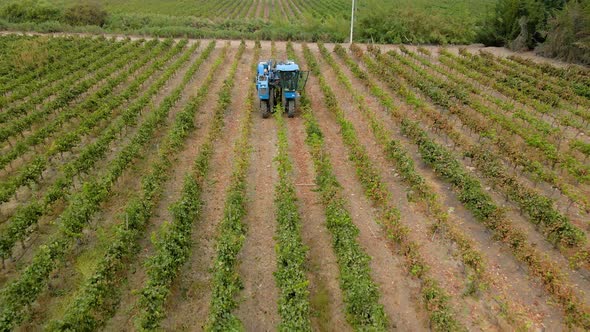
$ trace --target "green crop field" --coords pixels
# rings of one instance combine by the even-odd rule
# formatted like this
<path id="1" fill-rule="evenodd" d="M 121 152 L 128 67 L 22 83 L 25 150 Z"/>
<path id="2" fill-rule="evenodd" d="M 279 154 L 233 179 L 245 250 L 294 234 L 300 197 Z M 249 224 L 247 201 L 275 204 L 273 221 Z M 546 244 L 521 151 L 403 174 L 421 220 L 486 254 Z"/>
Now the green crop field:
<path id="1" fill-rule="evenodd" d="M 203 17 L 213 19 L 238 18 L 272 20 L 285 20 L 296 21 L 305 15 L 318 16 L 350 16 L 352 2 L 347 0 L 313 1 L 291 0 L 236 0 L 217 1 L 205 0 L 174 0 L 170 1 L 152 0 L 100 0 L 99 2 L 110 12 L 118 14 L 153 14 L 175 16 L 186 16 Z M 433 16 L 440 16 L 462 20 L 467 17 L 479 18 L 489 10 L 495 0 L 443 0 L 439 1 L 429 0 L 377 1 L 371 0 L 367 1 L 359 0 L 357 4 L 361 10 L 373 11 L 375 7 L 386 7 L 395 10 L 423 12 Z M 49 0 L 60 7 L 65 7 L 79 2 L 74 0 Z"/>
<path id="2" fill-rule="evenodd" d="M 0 21 L 0 25 L 12 30 L 65 31 L 116 32 L 165 36 L 209 37 L 263 39 L 317 40 L 343 42 L 348 39 L 351 10 L 351 0 L 222 0 L 218 1 L 200 0 L 176 0 L 168 1 L 146 0 L 97 0 L 98 4 L 108 12 L 108 16 L 102 27 L 70 26 L 57 15 L 51 14 L 38 19 L 37 25 L 25 25 L 24 15 L 16 14 L 12 16 L 5 13 L 6 22 Z M 493 6 L 495 0 L 441 0 L 395 1 L 359 0 L 356 12 L 357 18 L 355 40 L 360 41 L 372 41 L 386 43 L 473 43 L 482 20 Z M 63 11 L 80 2 L 72 0 L 50 0 L 43 2 L 30 2 L 42 7 Z M 31 10 L 33 16 L 41 16 L 38 10 Z M 35 5 L 25 5 L 24 10 Z M 36 21 L 34 17 L 29 20 Z"/>
<path id="3" fill-rule="evenodd" d="M 26 35 L 8 33 L 0 38 L 0 331 L 449 331 L 590 330 L 590 322 L 590 71 L 580 67 L 556 67 L 543 60 L 475 47 L 408 46 L 274 41 Z M 260 59 L 293 60 L 311 74 L 289 118 L 278 104 L 272 118 L 264 117 L 254 80 Z"/>

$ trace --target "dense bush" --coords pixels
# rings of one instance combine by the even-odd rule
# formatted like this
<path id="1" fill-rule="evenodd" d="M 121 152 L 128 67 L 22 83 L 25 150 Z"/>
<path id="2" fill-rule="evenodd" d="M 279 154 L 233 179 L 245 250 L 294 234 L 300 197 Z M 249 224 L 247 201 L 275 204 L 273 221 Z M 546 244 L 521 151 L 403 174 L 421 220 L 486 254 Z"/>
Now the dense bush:
<path id="1" fill-rule="evenodd" d="M 568 61 L 586 63 L 590 63 L 590 0 L 499 0 L 494 11 L 487 20 L 484 28 L 478 37 L 479 41 L 489 46 L 506 46 L 516 51 L 529 50 L 538 47 L 539 53 L 548 56 L 560 58 Z"/>
<path id="2" fill-rule="evenodd" d="M 39 29 L 44 32 L 51 31 L 47 26 L 52 26 L 56 27 L 57 31 L 61 30 L 60 22 L 74 26 L 86 26 L 90 25 L 99 26 L 103 26 L 106 22 L 108 14 L 98 3 L 84 2 L 76 4 L 63 10 L 43 0 L 27 0 L 23 1 L 13 1 L 0 8 L 0 17 L 10 23 L 39 23 Z"/>
<path id="3" fill-rule="evenodd" d="M 535 45 L 544 41 L 545 37 L 543 33 L 548 19 L 552 11 L 562 8 L 565 0 L 499 0 L 494 11 L 487 20 L 484 28 L 479 37 L 480 41 L 487 45 L 501 46 L 506 45 L 510 46 L 514 49 L 525 49 L 534 47 Z"/>
<path id="4" fill-rule="evenodd" d="M 80 3 L 82 4 L 77 4 L 65 10 L 63 17 L 64 21 L 67 23 L 75 26 L 80 25 L 89 25 L 102 26 L 105 24 L 106 20 L 108 14 L 101 6 L 96 3 Z"/>
<path id="5" fill-rule="evenodd" d="M 359 10 L 356 39 L 361 42 L 392 43 L 396 44 L 403 43 L 456 44 L 468 44 L 474 42 L 476 37 L 476 27 L 478 18 L 468 15 L 461 15 L 457 13 L 436 13 L 419 8 L 415 8 L 410 6 L 402 8 L 394 3 L 373 3 Z"/>
<path id="6" fill-rule="evenodd" d="M 59 9 L 43 1 L 33 0 L 26 0 L 24 1 L 14 2 L 7 5 L 2 9 L 1 14 L 3 18 L 12 23 L 58 21 L 61 17 L 61 13 Z"/>
<path id="7" fill-rule="evenodd" d="M 590 39 L 590 0 L 499 0 L 494 11 L 486 21 L 484 28 L 478 36 L 479 41 L 489 46 L 506 46 L 517 51 L 533 49 L 538 46 L 541 53 L 548 56 L 557 57 L 570 61 L 588 63 Z"/>
<path id="8" fill-rule="evenodd" d="M 585 1 L 581 2 L 575 1 L 570 1 L 565 8 L 549 21 L 549 31 L 546 42 L 539 47 L 539 53 L 547 56 L 559 58 L 571 62 L 579 62 L 585 64 L 590 64 L 590 1 Z"/>

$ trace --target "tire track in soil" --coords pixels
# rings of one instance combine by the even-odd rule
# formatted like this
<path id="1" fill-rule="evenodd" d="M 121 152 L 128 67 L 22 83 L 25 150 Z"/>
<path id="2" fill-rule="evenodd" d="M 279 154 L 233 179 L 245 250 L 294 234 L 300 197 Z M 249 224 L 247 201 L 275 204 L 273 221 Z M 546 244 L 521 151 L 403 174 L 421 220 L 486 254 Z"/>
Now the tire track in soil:
<path id="1" fill-rule="evenodd" d="M 105 330 L 124 331 L 134 329 L 134 316 L 136 312 L 136 304 L 139 297 L 138 291 L 142 289 L 147 278 L 147 272 L 144 265 L 146 259 L 154 254 L 154 249 L 151 239 L 151 235 L 159 230 L 163 223 L 172 220 L 168 209 L 178 198 L 182 189 L 185 173 L 191 169 L 195 157 L 199 152 L 198 148 L 206 138 L 206 134 L 213 115 L 215 98 L 223 83 L 223 78 L 227 75 L 229 68 L 222 67 L 216 76 L 209 90 L 210 97 L 204 102 L 195 116 L 196 130 L 187 137 L 182 151 L 174 161 L 169 178 L 164 185 L 161 198 L 146 226 L 145 236 L 138 241 L 139 252 L 128 269 L 126 283 L 122 288 L 121 302 L 117 311 L 107 324 Z M 189 92 L 185 91 L 181 100 L 175 108 L 178 112 L 185 106 L 189 99 L 195 95 L 210 71 L 211 66 L 220 55 L 225 44 L 218 42 L 215 49 L 187 85 Z M 236 52 L 231 46 L 228 51 L 230 56 Z"/>
<path id="2" fill-rule="evenodd" d="M 465 233 L 467 237 L 472 239 L 474 248 L 478 250 L 487 264 L 490 292 L 494 295 L 494 302 L 507 302 L 524 312 L 531 321 L 548 328 L 556 327 L 559 331 L 563 326 L 563 316 L 560 309 L 551 304 L 551 300 L 542 288 L 530 283 L 530 278 L 525 268 L 514 257 L 504 244 L 493 239 L 493 235 L 487 230 L 485 226 L 478 222 L 459 200 L 451 188 L 435 174 L 431 167 L 424 163 L 416 146 L 400 133 L 399 126 L 392 121 L 381 109 L 375 112 L 382 122 L 395 133 L 394 138 L 400 142 L 408 152 L 409 156 L 414 160 L 416 171 L 422 175 L 451 211 L 450 215 Z M 407 117 L 415 120 L 416 118 L 408 105 L 401 101 L 396 94 L 391 92 L 374 74 L 368 73 L 372 80 L 392 97 L 398 107 Z M 382 108 L 380 102 L 373 98 L 370 92 L 357 80 L 344 63 L 335 57 L 343 70 L 352 82 L 358 82 L 354 85 L 358 90 L 366 91 L 366 104 L 375 105 L 374 109 Z M 430 131 L 431 138 L 436 136 Z M 365 71 L 367 69 L 359 63 Z"/>
<path id="3" fill-rule="evenodd" d="M 248 75 L 252 54 L 252 45 L 250 44 L 241 59 L 236 76 L 236 82 L 232 95 L 232 104 L 226 112 L 223 136 L 215 142 L 214 153 L 211 160 L 210 172 L 202 196 L 204 202 L 199 223 L 195 223 L 192 235 L 193 242 L 189 261 L 184 265 L 172 287 L 166 309 L 168 315 L 161 325 L 164 330 L 202 330 L 207 318 L 211 294 L 211 269 L 216 253 L 217 227 L 222 218 L 227 189 L 231 180 L 234 142 L 238 139 L 244 111 L 245 95 L 238 92 L 240 87 L 252 84 Z M 217 96 L 221 86 L 211 92 L 211 98 L 203 105 L 203 109 L 214 109 L 217 103 Z M 228 61 L 232 61 L 237 48 L 234 40 L 231 55 L 227 56 Z M 223 77 L 226 77 L 229 69 L 229 64 L 224 71 Z M 211 121 L 207 121 L 207 129 Z"/>
<path id="4" fill-rule="evenodd" d="M 275 250 L 276 218 L 274 199 L 275 186 L 278 180 L 278 174 L 274 159 L 278 152 L 277 143 L 277 127 L 276 122 L 273 118 L 263 119 L 258 110 L 257 95 L 254 104 L 253 124 L 250 140 L 252 147 L 250 159 L 251 165 L 248 171 L 247 182 L 247 197 L 246 214 L 244 222 L 248 229 L 246 238 L 239 256 L 239 271 L 244 287 L 240 295 L 241 302 L 235 314 L 242 322 L 247 331 L 269 331 L 274 330 L 280 321 L 277 304 L 278 298 L 278 291 L 273 274 L 276 269 L 276 254 Z M 242 88 L 241 93 L 245 94 L 250 93 L 253 84 L 250 79 Z M 270 58 L 270 47 L 262 47 L 260 59 Z M 254 77 L 254 73 L 248 73 L 247 77 Z"/>
<path id="5" fill-rule="evenodd" d="M 38 306 L 34 314 L 33 326 L 22 326 L 26 329 L 34 328 L 36 323 L 43 324 L 59 315 L 60 311 L 64 309 L 68 301 L 75 296 L 76 291 L 93 272 L 96 268 L 96 264 L 106 249 L 119 216 L 123 212 L 128 200 L 141 190 L 141 182 L 137 180 L 149 170 L 150 166 L 155 158 L 159 144 L 176 115 L 182 108 L 178 106 L 184 104 L 192 92 L 189 83 L 182 93 L 181 99 L 177 105 L 171 109 L 168 119 L 149 143 L 145 156 L 135 161 L 133 165 L 125 171 L 114 186 L 113 192 L 109 199 L 101 205 L 100 210 L 94 215 L 87 228 L 83 232 L 84 238 L 68 256 L 66 263 L 59 270 L 54 272 L 50 280 L 50 287 L 42 294 L 37 302 Z M 201 46 L 162 89 L 162 91 L 170 92 L 180 84 L 184 75 L 194 61 L 200 56 L 203 46 Z M 159 105 L 167 95 L 167 93 L 160 93 L 153 100 L 153 105 Z M 131 135 L 129 135 L 121 141 L 127 141 L 131 140 Z M 108 156 L 113 158 L 115 153 Z"/>
<path id="6" fill-rule="evenodd" d="M 450 296 L 450 302 L 454 308 L 457 318 L 470 330 L 480 328 L 486 330 L 492 329 L 490 321 L 495 319 L 496 315 L 484 308 L 482 301 L 463 295 L 466 289 L 468 281 L 463 264 L 453 253 L 453 248 L 443 242 L 434 240 L 429 233 L 430 228 L 434 223 L 431 217 L 426 216 L 408 201 L 407 196 L 408 189 L 400 180 L 391 165 L 387 162 L 380 146 L 376 143 L 367 121 L 362 115 L 351 95 L 342 87 L 330 65 L 323 58 L 316 45 L 311 45 L 310 49 L 322 68 L 327 68 L 323 72 L 324 77 L 330 82 L 334 82 L 332 89 L 339 101 L 341 109 L 345 112 L 345 117 L 353 123 L 359 139 L 373 164 L 381 175 L 382 181 L 392 195 L 393 203 L 400 212 L 400 222 L 410 230 L 408 236 L 410 240 L 420 245 L 418 249 L 425 262 L 435 273 L 428 273 L 432 278 L 438 281 L 440 285 Z M 337 119 L 331 113 L 324 117 L 317 116 L 337 125 Z M 477 326 L 472 325 L 477 322 Z"/>
<path id="7" fill-rule="evenodd" d="M 425 312 L 421 308 L 419 297 L 419 284 L 407 276 L 403 264 L 403 258 L 390 254 L 393 249 L 389 247 L 387 238 L 383 236 L 381 231 L 376 223 L 376 212 L 372 205 L 365 196 L 363 187 L 356 178 L 356 171 L 347 158 L 348 153 L 341 140 L 338 126 L 326 116 L 329 111 L 324 107 L 322 93 L 319 87 L 318 79 L 310 75 L 307 85 L 312 108 L 317 118 L 325 138 L 326 148 L 329 152 L 337 179 L 342 186 L 343 197 L 348 197 L 349 204 L 348 208 L 355 224 L 360 232 L 357 240 L 366 253 L 372 258 L 370 263 L 372 279 L 378 287 L 381 295 L 380 301 L 383 305 L 391 326 L 403 331 L 419 331 L 426 330 L 428 325 L 428 318 Z M 301 49 L 301 45 L 293 45 L 298 53 L 299 62 L 306 68 Z"/>
<path id="8" fill-rule="evenodd" d="M 4 284 L 6 280 L 11 278 L 28 265 L 36 252 L 37 247 L 44 243 L 53 233 L 57 225 L 55 221 L 63 211 L 67 207 L 68 203 L 61 199 L 53 204 L 51 211 L 47 211 L 45 215 L 40 218 L 38 223 L 40 228 L 23 250 L 20 245 L 16 245 L 14 253 L 15 262 L 11 262 L 7 260 L 7 268 L 0 271 L 0 285 Z M 143 111 L 139 118 L 138 125 L 130 131 L 126 129 L 123 138 L 114 141 L 111 153 L 106 153 L 104 158 L 93 169 L 89 171 L 89 175 L 75 180 L 75 186 L 71 189 L 76 192 L 80 190 L 83 183 L 94 175 L 99 175 L 102 171 L 105 165 L 111 160 L 116 157 L 116 153 L 125 143 L 129 141 L 149 112 L 145 111 L 152 106 L 147 106 Z M 188 67 L 187 63 L 177 71 L 177 75 L 172 77 L 162 90 L 170 90 L 177 86 Z M 149 105 L 159 105 L 167 94 L 156 94 Z M 135 168 L 144 159 L 139 159 L 130 169 Z M 143 85 L 142 89 L 147 89 L 148 85 Z M 175 61 L 176 57 L 170 61 Z M 145 92 L 143 90 L 139 93 Z M 194 54 L 192 60 L 194 60 Z"/>

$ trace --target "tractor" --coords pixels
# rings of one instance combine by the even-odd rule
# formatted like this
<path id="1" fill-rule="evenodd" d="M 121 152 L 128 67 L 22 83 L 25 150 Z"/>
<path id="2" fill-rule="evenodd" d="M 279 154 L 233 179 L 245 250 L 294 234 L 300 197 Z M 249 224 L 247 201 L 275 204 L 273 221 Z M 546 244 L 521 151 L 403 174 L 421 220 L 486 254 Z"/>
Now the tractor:
<path id="1" fill-rule="evenodd" d="M 284 62 L 278 62 L 274 60 L 260 61 L 257 68 L 256 86 L 258 93 L 260 104 L 260 108 L 263 118 L 268 118 L 275 108 L 275 105 L 281 103 L 286 111 L 289 117 L 294 117 L 296 108 L 296 101 L 299 96 L 299 91 L 303 91 L 310 73 L 306 71 L 301 71 L 299 67 L 295 62 L 288 60 Z"/>

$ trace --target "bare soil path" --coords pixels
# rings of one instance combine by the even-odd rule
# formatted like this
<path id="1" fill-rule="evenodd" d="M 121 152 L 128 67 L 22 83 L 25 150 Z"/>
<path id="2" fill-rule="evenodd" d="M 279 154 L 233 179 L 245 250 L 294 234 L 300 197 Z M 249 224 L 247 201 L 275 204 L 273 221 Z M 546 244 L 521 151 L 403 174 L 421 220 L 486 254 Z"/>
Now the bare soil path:
<path id="1" fill-rule="evenodd" d="M 274 202 L 274 193 L 278 175 L 274 159 L 277 153 L 277 126 L 273 118 L 263 119 L 256 110 L 253 116 L 253 127 L 250 139 L 252 145 L 251 164 L 247 178 L 248 187 L 247 196 L 246 216 L 244 222 L 248 229 L 246 238 L 239 257 L 240 264 L 239 271 L 244 287 L 240 295 L 241 302 L 236 314 L 248 331 L 270 331 L 275 330 L 280 321 L 277 308 L 278 292 L 273 273 L 276 269 L 276 257 L 274 236 L 276 232 L 276 214 Z M 261 54 L 261 59 L 270 58 L 270 48 L 265 44 Z M 255 101 L 255 109 L 258 110 L 258 103 Z"/>

